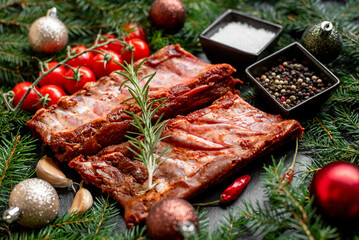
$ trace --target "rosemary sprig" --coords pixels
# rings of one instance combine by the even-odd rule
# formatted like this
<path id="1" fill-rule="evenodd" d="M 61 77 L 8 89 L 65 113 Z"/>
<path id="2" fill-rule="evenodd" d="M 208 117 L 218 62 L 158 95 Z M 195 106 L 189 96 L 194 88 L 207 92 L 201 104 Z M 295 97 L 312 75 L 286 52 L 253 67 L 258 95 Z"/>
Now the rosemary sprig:
<path id="1" fill-rule="evenodd" d="M 153 181 L 153 176 L 155 171 L 161 163 L 169 157 L 165 158 L 163 157 L 168 151 L 168 147 L 164 151 L 160 153 L 154 150 L 158 142 L 169 136 L 161 136 L 162 132 L 167 121 L 160 122 L 164 114 L 161 114 L 153 124 L 154 119 L 158 110 L 164 105 L 165 98 L 156 99 L 152 98 L 149 98 L 149 85 L 156 73 L 155 73 L 139 78 L 139 71 L 143 69 L 141 66 L 145 60 L 142 61 L 135 67 L 132 59 L 130 64 L 126 63 L 125 65 L 119 64 L 123 67 L 124 71 L 117 73 L 125 77 L 127 79 L 122 83 L 121 87 L 126 86 L 132 97 L 124 102 L 128 102 L 132 100 L 136 101 L 129 104 L 136 104 L 140 107 L 142 111 L 140 115 L 136 115 L 134 112 L 126 111 L 125 112 L 133 117 L 134 121 L 132 124 L 138 131 L 139 137 L 135 137 L 127 135 L 133 148 L 129 147 L 129 150 L 135 155 L 135 159 L 143 162 L 148 172 L 148 183 L 147 190 L 151 189 L 156 185 Z"/>

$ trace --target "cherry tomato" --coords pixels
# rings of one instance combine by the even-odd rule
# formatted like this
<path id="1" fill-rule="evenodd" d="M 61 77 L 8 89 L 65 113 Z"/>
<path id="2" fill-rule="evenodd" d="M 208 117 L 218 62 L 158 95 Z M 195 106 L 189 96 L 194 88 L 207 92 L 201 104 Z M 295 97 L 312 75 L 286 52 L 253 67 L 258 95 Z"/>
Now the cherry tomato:
<path id="1" fill-rule="evenodd" d="M 66 96 L 66 94 L 64 90 L 58 86 L 56 85 L 46 85 L 42 87 L 41 87 L 39 91 L 43 96 L 49 95 L 46 97 L 50 98 L 50 100 L 45 107 L 46 108 L 47 108 L 53 105 L 57 104 L 58 100 L 63 96 Z M 39 104 L 37 106 L 38 110 L 39 109 L 43 107 L 43 105 Z"/>
<path id="2" fill-rule="evenodd" d="M 36 110 L 36 106 L 40 97 L 36 94 L 34 90 L 31 90 L 21 105 L 20 108 L 21 109 L 29 111 L 33 111 Z M 21 82 L 16 85 L 13 89 L 14 94 L 13 105 L 17 106 L 22 98 L 25 94 L 28 89 L 32 84 L 31 82 Z M 36 86 L 34 87 L 38 90 L 40 89 Z"/>
<path id="3" fill-rule="evenodd" d="M 91 64 L 93 60 L 94 54 L 93 52 L 86 52 L 75 58 L 68 61 L 67 62 L 68 65 L 73 66 L 84 66 L 90 68 L 91 68 Z M 83 52 L 88 49 L 86 46 L 85 46 L 79 45 L 81 46 L 76 46 L 71 49 L 71 51 L 74 55 L 79 53 Z"/>
<path id="4" fill-rule="evenodd" d="M 123 69 L 122 68 L 119 64 L 115 63 L 118 62 L 122 64 L 123 64 L 123 60 L 121 56 L 115 52 L 108 50 L 109 51 L 104 51 L 103 54 L 98 54 L 94 57 L 93 66 L 93 70 L 97 78 L 99 78 L 103 76 L 107 76 L 114 71 Z"/>
<path id="5" fill-rule="evenodd" d="M 146 33 L 144 29 L 139 25 L 134 23 L 130 23 L 130 24 L 124 26 L 124 30 L 128 33 L 128 37 L 127 35 L 126 40 L 129 40 L 135 38 L 139 38 L 143 40 L 144 41 L 148 40 L 147 39 Z"/>
<path id="6" fill-rule="evenodd" d="M 72 94 L 83 88 L 84 85 L 88 82 L 95 82 L 96 78 L 94 72 L 90 69 L 86 67 L 82 66 L 81 67 L 77 66 L 73 67 L 75 70 L 75 72 L 70 69 L 67 72 L 67 79 L 65 85 L 67 91 L 71 94 Z"/>
<path id="7" fill-rule="evenodd" d="M 39 83 L 40 86 L 48 85 L 48 84 L 60 86 L 61 88 L 65 89 L 65 85 L 66 77 L 65 79 L 66 70 L 64 66 L 60 65 L 55 69 L 44 77 L 43 77 Z M 48 63 L 48 68 L 47 68 L 43 71 L 47 72 L 50 69 L 54 68 L 58 63 L 58 62 L 53 61 Z M 39 77 L 40 75 L 42 73 L 39 73 Z"/>
<path id="8" fill-rule="evenodd" d="M 149 48 L 146 42 L 138 38 L 134 38 L 127 41 L 127 44 L 128 42 L 130 48 L 132 49 L 133 53 L 134 62 L 138 60 L 149 56 L 150 52 Z M 124 61 L 128 62 L 132 62 L 131 61 L 132 52 L 130 50 L 126 50 L 122 55 Z"/>
<path id="9" fill-rule="evenodd" d="M 123 47 L 120 43 L 119 41 L 115 41 L 98 48 L 95 50 L 110 50 L 116 52 L 116 53 L 121 54 L 123 49 Z M 103 34 L 99 40 L 98 42 L 99 44 L 104 43 L 110 40 L 116 39 L 116 37 L 114 35 L 110 34 Z"/>

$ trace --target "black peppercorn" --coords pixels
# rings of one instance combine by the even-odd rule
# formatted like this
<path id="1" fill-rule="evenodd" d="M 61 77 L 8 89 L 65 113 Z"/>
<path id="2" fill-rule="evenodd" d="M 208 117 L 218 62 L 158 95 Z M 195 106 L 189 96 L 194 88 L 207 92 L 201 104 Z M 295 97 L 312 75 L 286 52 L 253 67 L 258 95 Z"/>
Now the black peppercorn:
<path id="1" fill-rule="evenodd" d="M 293 107 L 298 104 L 323 91 L 328 87 L 332 85 L 331 83 L 326 83 L 326 80 L 324 76 L 316 74 L 307 66 L 305 66 L 301 63 L 294 59 L 291 61 L 285 61 L 277 66 L 271 68 L 271 70 L 266 72 L 261 75 L 256 77 L 256 80 L 262 84 L 276 100 L 282 104 L 285 108 L 289 108 Z"/>

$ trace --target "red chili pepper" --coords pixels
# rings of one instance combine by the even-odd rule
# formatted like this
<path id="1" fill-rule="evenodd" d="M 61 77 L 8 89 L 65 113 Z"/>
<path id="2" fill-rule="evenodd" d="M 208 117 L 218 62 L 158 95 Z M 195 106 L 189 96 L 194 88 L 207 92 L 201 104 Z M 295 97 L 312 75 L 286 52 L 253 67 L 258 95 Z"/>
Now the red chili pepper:
<path id="1" fill-rule="evenodd" d="M 278 189 L 282 190 L 283 185 L 287 185 L 286 186 L 290 185 L 291 182 L 293 178 L 294 172 L 294 165 L 296 161 L 296 158 L 298 150 L 298 137 L 296 140 L 296 147 L 292 163 L 287 172 L 283 177 L 281 182 L 280 184 L 280 188 Z"/>
<path id="2" fill-rule="evenodd" d="M 250 181 L 250 177 L 249 175 L 245 175 L 241 177 L 240 177 L 237 179 L 228 187 L 226 189 L 222 194 L 219 201 L 221 203 L 228 203 L 233 201 L 237 199 L 249 182 Z"/>
<path id="3" fill-rule="evenodd" d="M 280 190 L 282 190 L 282 186 L 284 185 L 288 186 L 291 182 L 293 178 L 294 173 L 294 169 L 290 169 L 283 177 L 281 185 Z"/>
<path id="4" fill-rule="evenodd" d="M 248 184 L 250 180 L 250 176 L 248 175 L 244 175 L 235 180 L 230 186 L 226 188 L 226 189 L 221 195 L 219 200 L 212 201 L 212 202 L 203 203 L 199 203 L 191 204 L 194 206 L 205 206 L 212 205 L 220 203 L 225 204 L 229 203 L 237 199 L 243 191 L 244 189 Z"/>

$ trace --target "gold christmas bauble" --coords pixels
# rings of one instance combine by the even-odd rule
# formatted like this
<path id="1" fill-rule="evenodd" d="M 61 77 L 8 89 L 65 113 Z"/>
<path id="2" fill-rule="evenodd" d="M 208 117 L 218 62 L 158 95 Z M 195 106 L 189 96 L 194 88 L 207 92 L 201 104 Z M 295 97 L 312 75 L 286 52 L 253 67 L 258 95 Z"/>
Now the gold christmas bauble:
<path id="1" fill-rule="evenodd" d="M 31 178 L 21 182 L 15 186 L 10 195 L 9 204 L 10 209 L 4 214 L 3 219 L 10 223 L 14 221 L 25 227 L 32 228 L 37 228 L 48 225 L 49 223 L 53 221 L 57 214 L 59 206 L 59 201 L 57 193 L 53 186 L 44 180 L 37 178 Z"/>
<path id="2" fill-rule="evenodd" d="M 47 15 L 36 20 L 31 26 L 29 32 L 29 39 L 31 47 L 37 52 L 42 53 L 50 54 L 55 53 L 60 51 L 67 45 L 68 37 L 68 32 L 66 27 L 63 22 L 58 19 L 56 13 L 56 8 L 53 8 L 48 11 Z"/>

